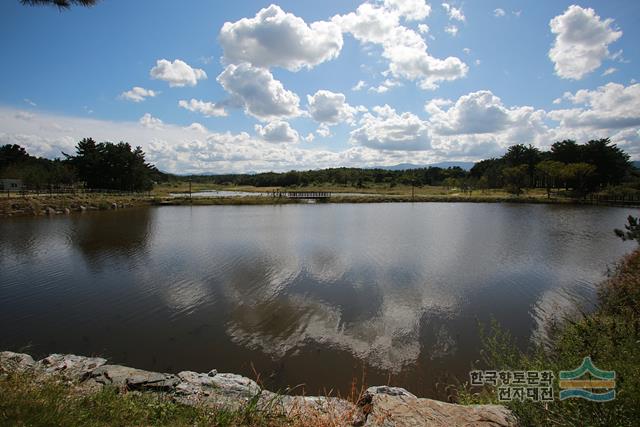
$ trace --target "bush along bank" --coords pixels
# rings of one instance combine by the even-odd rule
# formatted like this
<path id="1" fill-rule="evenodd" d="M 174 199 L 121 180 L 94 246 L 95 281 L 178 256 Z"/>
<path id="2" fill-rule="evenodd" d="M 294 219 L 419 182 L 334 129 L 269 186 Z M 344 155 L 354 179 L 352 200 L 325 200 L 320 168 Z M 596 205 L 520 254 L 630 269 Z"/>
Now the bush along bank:
<path id="1" fill-rule="evenodd" d="M 537 402 L 526 397 L 505 402 L 499 399 L 500 388 L 506 386 L 502 381 L 480 388 L 466 386 L 460 392 L 459 400 L 464 403 L 502 403 L 511 409 L 523 426 L 549 425 L 564 426 L 586 425 L 593 426 L 637 426 L 640 421 L 640 248 L 624 258 L 610 273 L 609 278 L 599 286 L 597 307 L 591 314 L 582 313 L 549 326 L 544 342 L 538 343 L 527 351 L 520 351 L 509 334 L 494 322 L 490 327 L 483 330 L 483 363 L 489 369 L 497 371 L 552 371 L 555 377 L 553 381 L 554 399 L 549 401 Z M 576 367 L 592 367 L 578 379 Z M 586 380 L 590 382 L 576 385 L 573 380 Z M 583 398 L 577 398 L 574 394 L 581 394 Z"/>

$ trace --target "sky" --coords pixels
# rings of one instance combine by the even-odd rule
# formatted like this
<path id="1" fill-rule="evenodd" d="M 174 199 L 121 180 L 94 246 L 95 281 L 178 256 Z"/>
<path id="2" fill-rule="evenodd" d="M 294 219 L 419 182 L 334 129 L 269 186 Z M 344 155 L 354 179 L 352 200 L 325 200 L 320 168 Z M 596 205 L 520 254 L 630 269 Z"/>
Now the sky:
<path id="1" fill-rule="evenodd" d="M 640 161 L 640 49 L 640 3 L 634 0 L 582 1 L 543 0 L 539 1 L 497 0 L 440 2 L 420 0 L 321 1 L 235 1 L 103 0 L 91 8 L 76 7 L 62 11 L 52 7 L 25 7 L 16 0 L 6 0 L 0 3 L 0 144 L 21 144 L 32 154 L 52 158 L 74 152 L 75 144 L 84 137 L 142 146 L 150 162 L 171 173 L 233 173 L 314 169 L 339 166 L 368 167 L 402 163 L 429 164 L 445 161 L 474 161 L 501 155 L 509 145 L 521 143 L 547 149 L 554 141 L 573 139 L 580 142 L 607 137 Z"/>

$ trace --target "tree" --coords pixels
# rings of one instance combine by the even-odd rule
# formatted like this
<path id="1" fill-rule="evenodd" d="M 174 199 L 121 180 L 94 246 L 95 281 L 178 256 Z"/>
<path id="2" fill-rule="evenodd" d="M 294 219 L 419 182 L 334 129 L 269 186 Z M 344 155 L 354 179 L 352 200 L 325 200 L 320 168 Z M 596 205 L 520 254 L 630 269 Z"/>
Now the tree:
<path id="1" fill-rule="evenodd" d="M 551 160 L 561 162 L 566 164 L 569 163 L 576 163 L 581 161 L 581 146 L 572 140 L 565 140 L 552 144 L 550 152 L 551 154 Z"/>
<path id="2" fill-rule="evenodd" d="M 612 145 L 610 139 L 590 140 L 582 147 L 582 162 L 588 163 L 595 166 L 596 170 L 593 175 L 592 186 L 597 186 L 616 185 L 621 183 L 631 170 L 631 166 L 628 155 L 614 144 Z"/>
<path id="3" fill-rule="evenodd" d="M 586 163 L 583 162 L 579 163 L 573 163 L 564 166 L 562 173 L 563 177 L 566 181 L 571 183 L 575 193 L 580 196 L 585 196 L 592 188 L 589 178 L 593 176 L 596 171 L 596 167 Z"/>
<path id="4" fill-rule="evenodd" d="M 555 188 L 558 182 L 563 176 L 563 169 L 565 165 L 561 162 L 552 160 L 546 160 L 541 162 L 536 165 L 536 170 L 542 174 L 544 181 L 544 185 L 547 191 L 547 197 L 550 198 L 551 192 L 551 188 Z"/>
<path id="5" fill-rule="evenodd" d="M 60 9 L 67 9 L 72 6 L 82 6 L 89 7 L 93 6 L 98 3 L 99 0 L 20 0 L 21 4 L 28 6 L 54 6 Z"/>
<path id="6" fill-rule="evenodd" d="M 630 215 L 627 220 L 628 222 L 625 226 L 626 231 L 618 229 L 614 230 L 615 234 L 619 237 L 624 241 L 629 240 L 637 240 L 640 244 L 640 224 L 638 218 L 634 217 Z"/>
<path id="7" fill-rule="evenodd" d="M 126 191 L 146 191 L 151 189 L 153 184 L 152 176 L 156 176 L 160 173 L 152 166 L 146 163 L 144 153 L 140 146 L 133 150 L 130 144 L 124 142 L 116 143 L 105 142 L 97 144 L 92 138 L 85 138 L 78 143 L 75 156 L 65 155 L 68 161 L 76 168 L 79 178 L 85 183 L 86 187 L 94 189 L 110 189 Z"/>
<path id="8" fill-rule="evenodd" d="M 520 165 L 506 168 L 503 170 L 503 174 L 505 183 L 505 188 L 510 194 L 520 195 L 527 179 L 528 175 L 528 166 L 524 164 Z"/>

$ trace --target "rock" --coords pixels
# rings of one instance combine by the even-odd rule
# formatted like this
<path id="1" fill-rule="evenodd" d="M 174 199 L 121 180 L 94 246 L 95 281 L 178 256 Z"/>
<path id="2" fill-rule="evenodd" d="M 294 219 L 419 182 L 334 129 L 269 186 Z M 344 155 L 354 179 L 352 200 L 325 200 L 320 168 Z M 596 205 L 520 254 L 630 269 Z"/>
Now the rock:
<path id="1" fill-rule="evenodd" d="M 48 215 L 54 215 L 56 214 L 56 210 L 55 209 L 51 207 L 47 207 L 45 210 L 45 213 Z"/>
<path id="2" fill-rule="evenodd" d="M 35 362 L 31 356 L 27 354 L 10 352 L 11 351 L 0 352 L 0 374 L 5 373 L 22 372 L 27 371 L 33 369 Z"/>
<path id="3" fill-rule="evenodd" d="M 53 354 L 39 361 L 35 365 L 35 369 L 45 374 L 50 375 L 57 374 L 69 380 L 82 381 L 87 378 L 92 371 L 106 363 L 106 359 L 97 357 L 88 357 L 73 355 Z"/>
<path id="4" fill-rule="evenodd" d="M 86 207 L 82 205 L 79 206 L 79 211 L 83 212 L 87 210 L 87 207 Z"/>
<path id="5" fill-rule="evenodd" d="M 115 202 L 111 204 L 111 208 L 114 209 L 118 209 L 118 207 L 117 202 L 116 204 Z"/>
<path id="6" fill-rule="evenodd" d="M 117 365 L 103 365 L 94 370 L 89 377 L 91 380 L 104 385 L 113 385 L 117 387 L 132 390 L 167 391 L 172 391 L 180 382 L 179 378 L 171 374 L 153 372 Z"/>
<path id="7" fill-rule="evenodd" d="M 253 398 L 259 399 L 263 392 L 256 382 L 248 378 L 239 375 L 224 373 L 220 374 L 213 370 L 206 374 L 187 371 L 178 373 L 178 377 L 181 381 L 175 388 L 177 400 L 183 403 L 190 404 L 202 404 L 217 407 L 224 407 L 237 409 L 242 407 Z"/>
<path id="8" fill-rule="evenodd" d="M 64 211 L 65 214 L 68 215 L 71 213 L 71 212 L 69 208 L 65 208 Z"/>
<path id="9" fill-rule="evenodd" d="M 371 387 L 367 391 L 361 405 L 364 409 L 367 404 L 369 412 L 366 416 L 365 426 L 388 427 L 408 427 L 428 425 L 438 427 L 461 426 L 469 426 L 504 427 L 517 425 L 515 418 L 509 410 L 503 406 L 497 405 L 470 405 L 470 406 L 451 404 L 430 399 L 418 398 L 405 390 L 393 387 Z M 367 409 L 362 410 L 366 413 Z"/>

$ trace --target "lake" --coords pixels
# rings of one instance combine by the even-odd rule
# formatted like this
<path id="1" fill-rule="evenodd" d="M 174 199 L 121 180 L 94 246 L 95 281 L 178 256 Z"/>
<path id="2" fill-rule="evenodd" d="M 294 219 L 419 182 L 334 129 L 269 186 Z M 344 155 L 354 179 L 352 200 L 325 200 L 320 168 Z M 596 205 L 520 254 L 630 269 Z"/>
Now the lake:
<path id="1" fill-rule="evenodd" d="M 545 325 L 554 317 L 571 311 L 576 303 L 588 310 L 595 298 L 595 286 L 615 262 L 637 244 L 621 241 L 612 234 L 635 210 L 627 208 L 515 204 L 401 203 L 393 204 L 320 204 L 312 205 L 160 207 L 98 212 L 56 217 L 0 218 L 0 349 L 28 352 L 39 357 L 55 352 L 105 356 L 116 363 L 157 371 L 176 372 L 181 370 L 233 372 L 260 379 L 272 390 L 301 384 L 308 395 L 331 390 L 347 393 L 352 380 L 364 378 L 369 385 L 390 383 L 427 397 L 446 397 L 442 384 L 463 381 L 479 356 L 478 322 L 500 321 L 523 346 L 544 336 Z"/>

